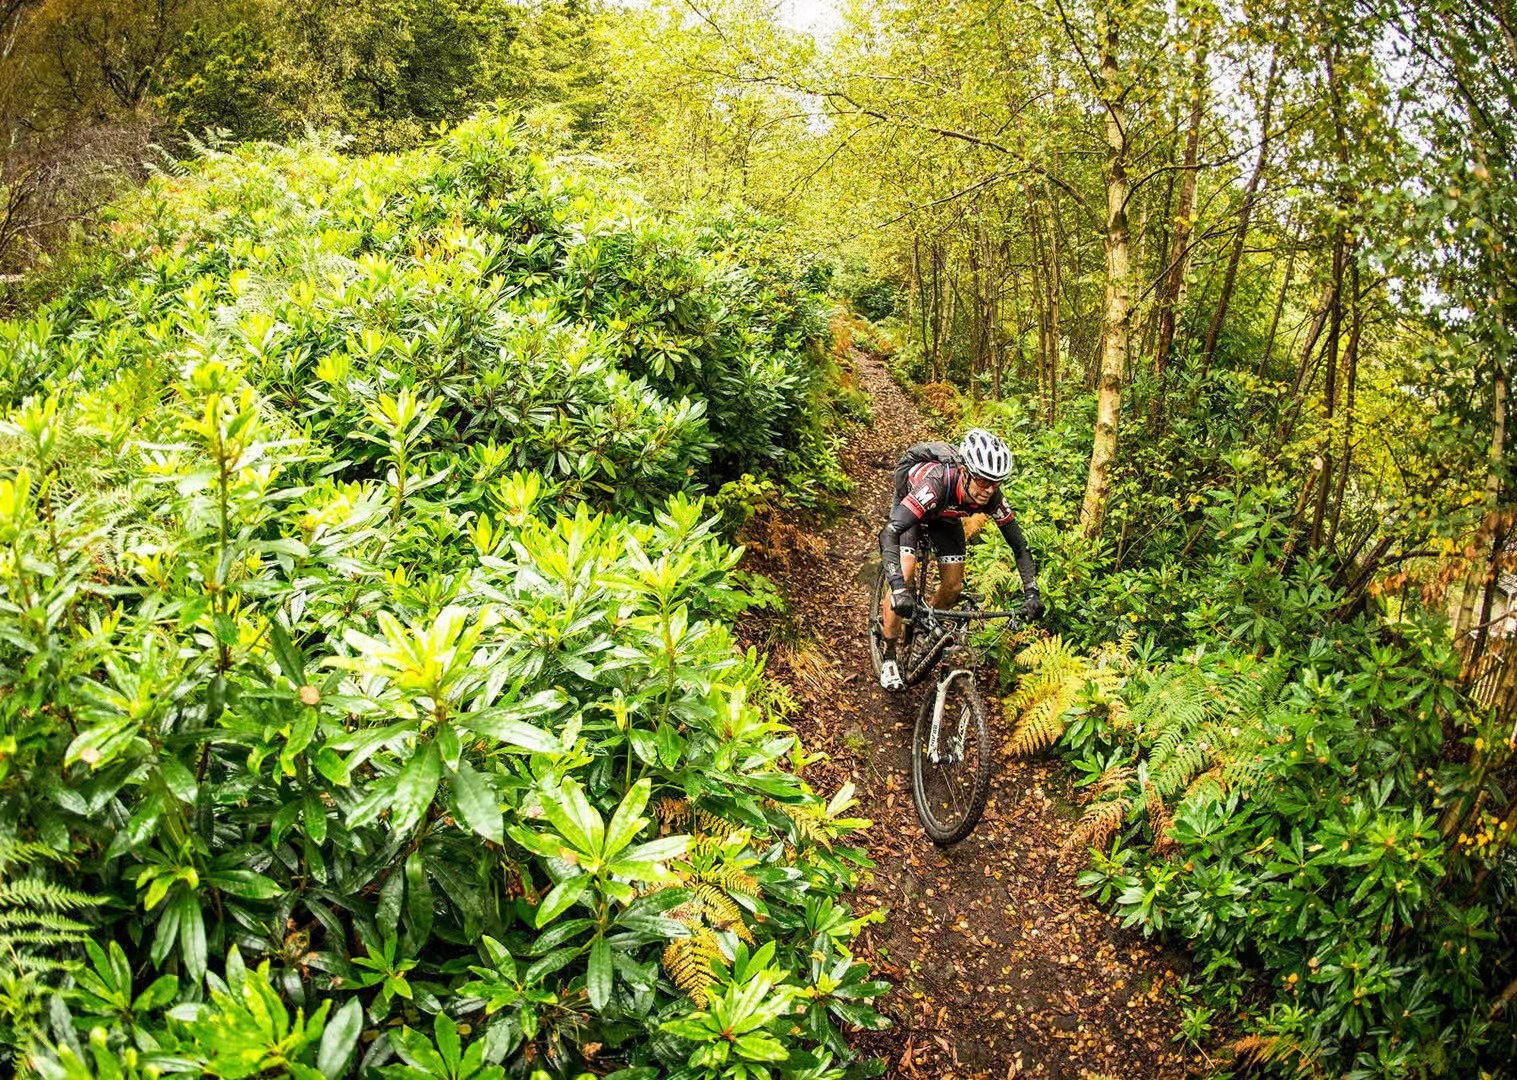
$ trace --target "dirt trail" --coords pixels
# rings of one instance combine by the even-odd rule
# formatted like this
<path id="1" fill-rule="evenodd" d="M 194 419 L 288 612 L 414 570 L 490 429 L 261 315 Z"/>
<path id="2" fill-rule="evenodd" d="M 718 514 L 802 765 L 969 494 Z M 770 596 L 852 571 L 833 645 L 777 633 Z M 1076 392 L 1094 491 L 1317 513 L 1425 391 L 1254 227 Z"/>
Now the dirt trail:
<path id="1" fill-rule="evenodd" d="M 878 869 L 855 902 L 856 910 L 885 909 L 889 919 L 866 932 L 859 947 L 897 987 L 882 1007 L 895 1023 L 893 1030 L 865 1038 L 865 1046 L 889 1060 L 889 1076 L 951 1080 L 985 1077 L 1111 1078 L 1180 1077 L 1191 1071 L 1172 1037 L 1178 1025 L 1164 988 L 1177 979 L 1157 947 L 1126 931 L 1079 893 L 1074 867 L 1059 849 L 1077 811 L 1069 785 L 1055 762 L 1016 760 L 999 751 L 986 816 L 971 837 L 945 852 L 927 841 L 912 810 L 907 749 L 921 688 L 890 695 L 874 686 L 865 631 L 869 592 L 862 575 L 891 502 L 891 470 L 901 448 L 935 434 L 876 361 L 858 357 L 860 383 L 873 398 L 875 423 L 851 442 L 845 462 L 856 485 L 848 518 L 818 535 L 775 522 L 754 546 L 746 564 L 775 578 L 792 602 L 788 620 L 767 628 L 772 673 L 788 685 L 803 708 L 793 720 L 807 751 L 826 750 L 831 760 L 808 767 L 804 775 L 818 790 L 829 793 L 850 779 L 856 784 L 861 815 L 875 822 L 865 837 Z M 992 690 L 992 726 L 1000 745 L 1010 727 L 997 713 Z"/>

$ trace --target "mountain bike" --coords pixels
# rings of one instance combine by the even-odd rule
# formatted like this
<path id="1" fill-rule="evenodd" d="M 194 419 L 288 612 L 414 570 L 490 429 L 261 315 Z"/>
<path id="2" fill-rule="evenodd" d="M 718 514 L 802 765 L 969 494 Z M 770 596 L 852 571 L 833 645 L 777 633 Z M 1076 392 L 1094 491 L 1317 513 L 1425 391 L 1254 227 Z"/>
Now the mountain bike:
<path id="1" fill-rule="evenodd" d="M 965 592 L 953 610 L 938 610 L 921 601 L 913 618 L 907 621 L 897 653 L 905 683 L 915 686 L 936 668 L 934 688 L 923 696 L 914 727 L 911 746 L 912 789 L 916 812 L 929 838 L 939 845 L 953 844 L 968 835 L 980 821 L 988 795 L 992 750 L 986 710 L 978 688 L 975 670 L 982 658 L 968 640 L 970 625 L 977 621 L 1003 620 L 1012 633 L 1022 626 L 1020 611 L 980 611 L 977 598 Z M 876 677 L 883 662 L 882 605 L 890 590 L 882 569 L 873 587 L 870 626 L 871 654 Z M 930 596 L 935 588 L 936 560 L 924 538 L 919 552 L 914 592 L 919 597 Z"/>

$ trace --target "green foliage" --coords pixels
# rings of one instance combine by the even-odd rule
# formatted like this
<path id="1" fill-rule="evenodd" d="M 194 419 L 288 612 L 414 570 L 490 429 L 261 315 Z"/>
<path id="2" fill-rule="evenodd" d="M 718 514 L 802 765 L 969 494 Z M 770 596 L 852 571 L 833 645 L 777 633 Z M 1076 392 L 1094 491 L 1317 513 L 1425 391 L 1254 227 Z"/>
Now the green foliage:
<path id="1" fill-rule="evenodd" d="M 1082 883 L 1132 926 L 1186 939 L 1196 956 L 1206 1008 L 1236 1008 L 1273 996 L 1282 1010 L 1266 1010 L 1245 1026 L 1282 1061 L 1395 1074 L 1478 1061 L 1497 1037 L 1487 1021 L 1489 973 L 1506 955 L 1485 923 L 1486 904 L 1467 885 L 1481 865 L 1508 874 L 1509 855 L 1468 861 L 1436 827 L 1451 793 L 1476 781 L 1467 769 L 1439 760 L 1445 716 L 1462 717 L 1452 689 L 1457 663 L 1437 634 L 1410 625 L 1382 644 L 1366 638 L 1265 661 L 1224 649 L 1135 670 L 1124 691 L 1130 712 L 1103 710 L 1094 723 L 1071 724 L 1064 750 L 1097 793 L 1089 818 L 1112 806 L 1118 850 L 1081 876 Z"/>
<path id="2" fill-rule="evenodd" d="M 1517 876 L 1501 792 L 1511 727 L 1469 697 L 1442 613 L 1349 590 L 1354 577 L 1327 553 L 1306 555 L 1293 493 L 1246 443 L 1242 409 L 1268 395 L 1233 378 L 1209 384 L 1211 420 L 1245 448 L 1227 450 L 1196 422 L 1175 416 L 1163 438 L 1135 441 L 1114 489 L 1115 538 L 1095 549 L 1066 528 L 1083 471 L 1082 449 L 1059 444 L 1079 430 L 1074 420 L 1041 434 L 1024 428 L 1016 404 L 985 410 L 1011 440 L 1020 466 L 1011 491 L 1036 552 L 1052 626 L 1066 636 L 1032 656 L 1018 694 L 1045 741 L 1052 733 L 1090 799 L 1070 842 L 1095 847 L 1082 884 L 1133 928 L 1186 942 L 1196 958 L 1195 995 L 1185 1030 L 1201 1033 L 1231 1014 L 1238 1058 L 1273 1072 L 1361 1075 L 1462 1074 L 1495 1067 L 1511 1038 L 1511 1019 L 1494 1003 L 1517 970 L 1517 947 L 1504 918 Z M 971 546 L 975 585 L 1014 596 L 1017 577 L 1002 544 Z M 1084 684 L 1078 674 L 1096 663 L 1074 653 L 1124 639 L 1121 690 Z"/>
<path id="3" fill-rule="evenodd" d="M 193 182 L 162 181 L 98 263 L 109 284 L 74 290 L 0 336 L 0 398 L 16 404 L 62 367 L 71 384 L 126 404 L 133 417 L 151 409 L 172 369 L 153 360 L 167 349 L 237 359 L 247 378 L 333 453 L 334 475 L 351 480 L 396 463 L 380 401 L 408 390 L 429 418 L 424 457 L 440 466 L 417 480 L 445 482 L 448 504 L 487 508 L 492 484 L 514 468 L 539 471 L 561 506 L 585 500 L 644 510 L 672 491 L 716 486 L 745 472 L 785 474 L 798 495 L 838 489 L 836 454 L 825 429 L 828 390 L 815 356 L 827 332 L 816 270 L 761 248 L 764 223 L 751 217 L 658 220 L 605 173 L 549 165 L 532 152 L 528 131 L 505 120 L 481 119 L 458 129 L 437 147 L 401 157 L 342 158 L 317 145 L 209 154 Z"/>
<path id="4" fill-rule="evenodd" d="M 36 1047 L 44 1025 L 43 1005 L 53 983 L 73 966 L 64 958 L 69 950 L 87 941 L 88 925 L 79 920 L 103 901 L 39 874 L 36 868 L 67 862 L 65 857 L 44 843 L 0 839 L 0 1064 L 9 1062 Z"/>
<path id="5" fill-rule="evenodd" d="M 796 742 L 777 717 L 758 656 L 738 651 L 726 623 L 752 603 L 704 496 L 734 468 L 792 464 L 782 447 L 796 431 L 817 429 L 819 297 L 777 262 L 747 263 L 759 225 L 655 219 L 601 174 L 550 163 L 521 144 L 522 129 L 487 118 L 405 158 L 341 159 L 322 146 L 212 153 L 186 178 L 160 181 L 101 243 L 93 273 L 27 320 L 0 327 L 0 368 L 10 409 L 0 433 L 0 831 L 78 860 L 70 886 L 105 898 L 83 967 L 52 1008 L 42 1075 L 135 1077 L 182 1069 L 231 1076 L 573 1076 L 602 1063 L 666 1074 L 703 1050 L 698 1006 L 660 965 L 670 944 L 704 936 L 713 1008 L 747 1009 L 756 987 L 788 989 L 744 1031 L 752 1056 L 710 1061 L 695 1076 L 738 1076 L 760 1058 L 785 1077 L 841 1077 L 849 1027 L 882 1023 L 867 1003 L 884 990 L 850 952 L 861 921 L 836 900 L 869 861 L 844 838 L 866 823 L 845 817 L 847 792 L 826 804 L 786 768 Z M 672 797 L 732 823 L 721 844 L 657 826 L 647 807 Z"/>

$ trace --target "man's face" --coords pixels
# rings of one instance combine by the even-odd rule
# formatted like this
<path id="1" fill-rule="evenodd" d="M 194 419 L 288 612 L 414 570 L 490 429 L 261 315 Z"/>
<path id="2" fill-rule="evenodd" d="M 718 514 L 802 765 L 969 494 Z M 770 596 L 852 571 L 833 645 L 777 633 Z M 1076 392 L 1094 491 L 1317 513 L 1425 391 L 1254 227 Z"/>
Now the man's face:
<path id="1" fill-rule="evenodd" d="M 970 474 L 967 485 L 969 498 L 977 507 L 986 505 L 998 489 L 998 483 Z"/>

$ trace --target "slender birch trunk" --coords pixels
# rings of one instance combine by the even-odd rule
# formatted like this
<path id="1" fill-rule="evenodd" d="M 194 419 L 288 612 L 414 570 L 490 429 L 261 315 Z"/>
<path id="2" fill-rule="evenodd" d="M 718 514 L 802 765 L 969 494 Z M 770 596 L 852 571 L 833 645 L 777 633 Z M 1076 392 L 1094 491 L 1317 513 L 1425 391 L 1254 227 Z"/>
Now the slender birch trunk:
<path id="1" fill-rule="evenodd" d="M 1118 27 L 1110 13 L 1103 13 L 1100 64 L 1103 104 L 1106 111 L 1107 165 L 1107 211 L 1105 249 L 1107 277 L 1098 384 L 1097 415 L 1093 450 L 1081 514 L 1083 534 L 1090 539 L 1098 538 L 1104 525 L 1110 488 L 1110 472 L 1118 450 L 1118 425 L 1125 370 L 1129 308 L 1127 203 L 1129 188 L 1126 166 L 1126 132 L 1123 99 L 1117 69 Z"/>

